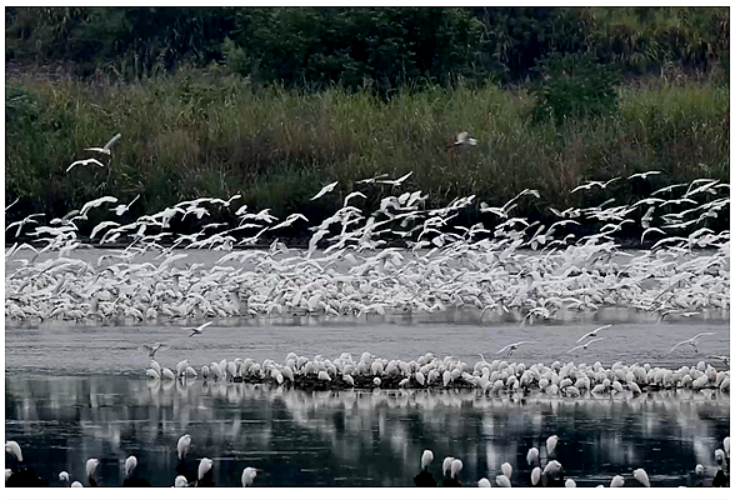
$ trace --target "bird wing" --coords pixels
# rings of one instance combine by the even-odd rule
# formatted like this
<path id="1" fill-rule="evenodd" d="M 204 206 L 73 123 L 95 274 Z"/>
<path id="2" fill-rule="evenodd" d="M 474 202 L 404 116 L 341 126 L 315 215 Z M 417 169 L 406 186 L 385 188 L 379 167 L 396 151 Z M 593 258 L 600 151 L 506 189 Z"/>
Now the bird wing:
<path id="1" fill-rule="evenodd" d="M 338 183 L 338 181 L 336 181 L 323 187 L 315 196 L 311 198 L 311 201 L 315 200 L 319 198 L 325 194 L 332 191 L 336 186 Z"/>
<path id="2" fill-rule="evenodd" d="M 689 342 L 690 342 L 690 340 L 686 340 L 678 343 L 673 347 L 672 348 L 669 352 L 670 353 L 672 352 L 678 347 Z"/>
<path id="3" fill-rule="evenodd" d="M 400 184 L 410 177 L 413 173 L 413 171 L 412 171 L 407 174 L 403 176 L 395 181 L 396 185 Z"/>
<path id="4" fill-rule="evenodd" d="M 497 352 L 496 354 L 500 354 L 510 348 L 513 344 L 506 346 Z"/>
<path id="5" fill-rule="evenodd" d="M 580 345 L 578 346 L 577 346 L 573 348 L 566 352 L 569 353 L 570 353 L 576 350 L 583 348 L 585 346 Z"/>
<path id="6" fill-rule="evenodd" d="M 577 342 L 578 343 L 582 341 L 590 336 L 593 336 L 597 333 L 593 331 L 594 332 L 591 332 L 587 333 L 580 338 Z"/>
<path id="7" fill-rule="evenodd" d="M 595 342 L 600 341 L 605 339 L 603 338 L 595 338 L 597 339 L 593 339 L 586 344 L 586 346 L 588 346 Z"/>
<path id="8" fill-rule="evenodd" d="M 102 148 L 85 148 L 86 151 L 92 151 L 101 153 L 106 154 L 108 154 L 108 151 L 107 151 Z"/>
<path id="9" fill-rule="evenodd" d="M 81 164 L 85 164 L 87 163 L 83 160 L 79 160 L 75 161 L 71 164 L 69 166 L 66 170 L 66 172 L 68 172 L 75 166 Z"/>
<path id="10" fill-rule="evenodd" d="M 121 133 L 118 133 L 104 145 L 103 150 L 109 151 L 111 146 L 115 144 L 121 137 Z"/>
<path id="11" fill-rule="evenodd" d="M 207 327 L 213 323 L 212 321 L 202 324 L 200 327 L 197 328 L 200 330 L 202 330 Z"/>
<path id="12" fill-rule="evenodd" d="M 693 341 L 703 336 L 715 335 L 715 332 L 705 332 L 697 335 L 691 339 L 689 340 L 692 341 Z"/>
<path id="13" fill-rule="evenodd" d="M 140 194 L 138 194 L 127 206 L 128 210 L 132 204 L 140 198 Z"/>
<path id="14" fill-rule="evenodd" d="M 593 333 L 597 333 L 603 330 L 611 327 L 613 325 L 609 324 L 601 327 L 596 328 L 598 329 L 593 330 Z"/>

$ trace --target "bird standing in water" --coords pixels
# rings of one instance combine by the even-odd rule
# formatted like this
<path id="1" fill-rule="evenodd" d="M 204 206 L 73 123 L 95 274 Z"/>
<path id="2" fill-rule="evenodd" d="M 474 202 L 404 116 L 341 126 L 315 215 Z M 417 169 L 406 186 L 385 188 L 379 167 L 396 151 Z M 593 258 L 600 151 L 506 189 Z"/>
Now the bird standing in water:
<path id="1" fill-rule="evenodd" d="M 416 486 L 421 487 L 432 487 L 436 486 L 436 482 L 432 475 L 428 472 L 428 468 L 433 460 L 434 456 L 432 450 L 425 450 L 422 455 L 421 460 L 421 472 L 414 478 L 414 482 Z"/>
<path id="2" fill-rule="evenodd" d="M 48 486 L 48 481 L 39 478 L 32 467 L 19 465 L 23 462 L 23 457 L 21 449 L 18 443 L 14 441 L 8 441 L 5 445 L 5 452 L 13 457 L 13 465 L 10 469 L 6 469 L 6 487 L 37 487 Z M 11 462 L 6 461 L 6 465 Z"/>
<path id="3" fill-rule="evenodd" d="M 450 466 L 450 478 L 443 481 L 443 486 L 448 487 L 460 487 L 459 474 L 463 467 L 463 463 L 458 459 L 453 459 Z"/>
<path id="4" fill-rule="evenodd" d="M 125 462 L 125 473 L 126 477 L 123 482 L 123 487 L 151 487 L 150 483 L 146 480 L 141 478 L 136 477 L 137 466 L 138 462 L 136 456 L 129 456 Z"/>
<path id="5" fill-rule="evenodd" d="M 725 471 L 725 452 L 718 448 L 715 452 L 715 457 L 717 462 L 720 467 L 715 476 L 712 485 L 714 487 L 729 487 L 729 477 Z"/>
<path id="6" fill-rule="evenodd" d="M 213 460 L 206 458 L 202 458 L 198 467 L 197 484 L 198 487 L 214 487 L 215 485 L 212 478 L 212 470 Z"/>

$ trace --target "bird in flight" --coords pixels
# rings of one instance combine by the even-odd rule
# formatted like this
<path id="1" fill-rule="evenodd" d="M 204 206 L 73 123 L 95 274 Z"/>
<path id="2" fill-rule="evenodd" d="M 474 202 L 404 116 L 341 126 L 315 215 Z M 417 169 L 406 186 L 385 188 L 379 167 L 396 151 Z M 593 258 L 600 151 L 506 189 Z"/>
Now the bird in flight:
<path id="1" fill-rule="evenodd" d="M 101 148 L 87 148 L 84 150 L 97 152 L 111 156 L 110 148 L 121 138 L 121 134 L 119 132 L 109 141 Z"/>
<path id="2" fill-rule="evenodd" d="M 586 184 L 581 185 L 577 187 L 570 191 L 570 193 L 574 193 L 580 190 L 589 190 L 593 187 L 599 187 L 603 189 L 607 188 L 610 184 L 621 178 L 620 177 L 616 177 L 606 182 L 596 181 L 590 181 Z"/>
<path id="3" fill-rule="evenodd" d="M 640 178 L 644 180 L 649 176 L 658 175 L 662 173 L 659 171 L 649 171 L 641 173 L 636 173 L 628 177 L 629 181 L 636 178 Z"/>
<path id="4" fill-rule="evenodd" d="M 585 349 L 585 350 L 593 343 L 602 340 L 604 340 L 604 338 L 596 338 L 598 339 L 594 339 L 590 340 L 587 344 L 581 345 L 576 346 L 568 351 L 567 350 L 567 354 L 579 349 Z"/>
<path id="5" fill-rule="evenodd" d="M 23 227 L 28 224 L 40 224 L 32 218 L 36 217 L 42 217 L 46 215 L 43 213 L 34 214 L 30 215 L 19 221 L 11 223 L 12 224 L 7 225 L 5 230 L 7 231 L 13 227 L 18 227 L 15 235 L 16 239 L 20 234 Z"/>
<path id="6" fill-rule="evenodd" d="M 86 165 L 91 163 L 97 165 L 101 167 L 104 166 L 102 163 L 97 160 L 93 158 L 89 158 L 91 159 L 82 160 L 78 160 L 69 165 L 69 166 L 66 171 L 67 172 L 68 172 L 74 167 L 77 165 L 81 165 L 86 166 Z"/>
<path id="7" fill-rule="evenodd" d="M 357 184 L 374 184 L 379 179 L 381 179 L 389 176 L 388 175 L 384 173 L 371 178 L 361 180 L 354 182 Z"/>
<path id="8" fill-rule="evenodd" d="M 580 338 L 577 342 L 578 343 L 589 337 L 593 337 L 597 335 L 597 333 L 612 326 L 611 324 L 607 324 L 609 325 L 602 326 L 592 331 L 587 333 Z"/>
<path id="9" fill-rule="evenodd" d="M 701 333 L 690 339 L 678 343 L 668 352 L 670 353 L 682 345 L 687 344 L 691 345 L 694 349 L 695 353 L 699 352 L 697 348 L 698 340 L 700 337 L 705 336 L 715 335 L 715 332 L 705 332 Z"/>
<path id="10" fill-rule="evenodd" d="M 453 143 L 452 147 L 457 148 L 461 148 L 473 146 L 477 145 L 476 139 L 470 136 L 468 132 L 464 131 L 459 133 L 458 133 L 456 137 L 456 141 Z"/>
<path id="11" fill-rule="evenodd" d="M 399 186 L 414 173 L 412 171 L 396 180 L 378 180 L 375 182 L 382 184 L 390 185 L 395 187 Z"/>
<path id="12" fill-rule="evenodd" d="M 165 346 L 159 342 L 160 343 L 156 343 L 151 346 L 144 344 L 141 346 L 148 351 L 148 355 L 150 359 L 154 359 L 156 352 L 163 347 Z"/>
<path id="13" fill-rule="evenodd" d="M 213 323 L 214 322 L 210 321 L 201 325 L 198 327 L 192 329 L 192 333 L 188 336 L 191 337 L 203 333 L 204 329 Z"/>
<path id="14" fill-rule="evenodd" d="M 338 183 L 338 181 L 329 184 L 323 187 L 315 196 L 311 198 L 311 202 L 334 190 Z"/>
<path id="15" fill-rule="evenodd" d="M 520 345 L 527 344 L 532 344 L 535 342 L 529 341 L 522 341 L 520 342 L 508 345 L 504 347 L 495 354 L 500 354 L 508 350 L 508 355 L 510 356 L 516 350 L 517 350 Z"/>
<path id="16" fill-rule="evenodd" d="M 109 210 L 115 212 L 117 216 L 120 216 L 127 212 L 132 205 L 136 201 L 140 198 L 140 197 L 139 193 L 128 205 L 121 204 L 114 208 Z"/>

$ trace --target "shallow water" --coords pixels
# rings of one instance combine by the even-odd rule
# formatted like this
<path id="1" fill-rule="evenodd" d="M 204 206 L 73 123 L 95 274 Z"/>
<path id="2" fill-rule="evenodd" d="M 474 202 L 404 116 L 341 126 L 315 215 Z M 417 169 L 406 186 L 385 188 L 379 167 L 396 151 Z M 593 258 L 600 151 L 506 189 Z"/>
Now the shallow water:
<path id="1" fill-rule="evenodd" d="M 264 470 L 255 482 L 260 485 L 301 486 L 412 486 L 422 449 L 431 448 L 437 457 L 432 471 L 438 479 L 442 457 L 450 455 L 464 460 L 463 484 L 499 474 L 499 465 L 508 460 L 514 467 L 514 484 L 529 483 L 525 454 L 530 446 L 542 447 L 546 437 L 557 433 L 562 441 L 557 457 L 580 486 L 607 484 L 614 474 L 624 474 L 630 484 L 632 469 L 645 467 L 654 485 L 676 486 L 693 482 L 690 473 L 698 462 L 706 466 L 710 477 L 714 474 L 713 452 L 729 432 L 729 396 L 718 391 L 657 393 L 633 399 L 629 397 L 572 400 L 533 396 L 522 399 L 480 397 L 472 391 L 361 391 L 313 393 L 231 383 L 178 385 L 147 382 L 143 376 L 149 360 L 139 345 L 161 341 L 170 347 L 155 356 L 166 367 L 186 358 L 196 367 L 224 358 L 283 359 L 290 350 L 311 357 L 318 353 L 334 359 L 346 351 L 358 356 L 365 350 L 382 357 L 410 360 L 430 350 L 439 356 L 454 355 L 473 364 L 482 352 L 490 360 L 502 346 L 525 338 L 536 343 L 523 346 L 510 360 L 550 363 L 554 360 L 609 364 L 618 361 L 673 367 L 695 364 L 707 355 L 729 353 L 729 324 L 719 321 L 626 323 L 598 312 L 592 322 L 521 327 L 516 323 L 484 325 L 479 322 L 441 323 L 429 318 L 387 318 L 383 321 L 348 320 L 313 323 L 312 318 L 296 317 L 265 321 L 219 322 L 192 339 L 180 326 L 86 326 L 57 322 L 34 326 L 6 326 L 6 438 L 20 442 L 27 461 L 54 485 L 59 471 L 66 470 L 82 481 L 87 457 L 100 457 L 102 485 L 121 485 L 124 458 L 134 453 L 139 461 L 140 475 L 159 487 L 173 485 L 177 439 L 186 432 L 193 436 L 192 461 L 206 456 L 214 460 L 214 481 L 219 485 L 237 486 L 243 467 L 252 466 Z M 617 320 L 613 327 L 600 333 L 606 339 L 575 355 L 565 355 L 581 335 L 603 323 Z M 703 330 L 717 333 L 701 340 L 698 355 L 688 346 L 667 354 L 672 345 Z"/>
<path id="2" fill-rule="evenodd" d="M 608 485 L 612 475 L 624 474 L 628 486 L 634 483 L 630 474 L 637 467 L 645 468 L 654 486 L 694 485 L 692 471 L 698 462 L 705 466 L 710 479 L 716 470 L 712 452 L 729 433 L 729 396 L 718 391 L 653 393 L 634 398 L 626 396 L 573 400 L 525 397 L 484 398 L 471 391 L 380 391 L 308 392 L 230 383 L 163 384 L 125 376 L 66 377 L 26 376 L 6 378 L 6 438 L 20 442 L 26 461 L 55 486 L 61 469 L 84 483 L 84 463 L 89 456 L 101 458 L 99 474 L 102 486 L 121 486 L 124 462 L 129 454 L 137 455 L 140 475 L 155 486 L 171 486 L 175 477 L 177 439 L 186 432 L 192 436 L 189 467 L 196 467 L 195 458 L 213 458 L 213 479 L 218 486 L 237 486 L 242 469 L 248 465 L 262 470 L 255 483 L 264 486 L 412 486 L 422 449 L 433 449 L 436 459 L 430 470 L 439 480 L 442 457 L 451 455 L 464 461 L 461 479 L 468 486 L 484 476 L 495 478 L 503 461 L 514 466 L 513 481 L 516 486 L 529 484 L 529 470 L 524 457 L 531 445 L 540 448 L 545 463 L 544 439 L 555 433 L 561 438 L 556 457 L 564 466 L 566 475 L 582 486 Z"/>
<path id="3" fill-rule="evenodd" d="M 261 363 L 267 358 L 280 362 L 292 351 L 310 358 L 319 353 L 333 360 L 345 351 L 357 356 L 366 351 L 383 358 L 410 361 L 429 351 L 441 357 L 453 355 L 472 365 L 479 360 L 481 352 L 489 361 L 505 345 L 523 340 L 535 342 L 520 347 L 510 359 L 526 363 L 540 362 L 550 365 L 554 360 L 592 363 L 599 361 L 608 366 L 617 361 L 673 368 L 696 364 L 708 355 L 729 355 L 729 324 L 724 321 L 690 321 L 635 323 L 620 322 L 620 313 L 608 315 L 599 311 L 591 322 L 526 326 L 510 323 L 484 325 L 478 322 L 454 323 L 435 322 L 430 319 L 395 318 L 387 321 L 360 320 L 324 321 L 313 326 L 308 318 L 296 317 L 247 322 L 232 327 L 233 322 L 217 321 L 201 335 L 189 338 L 189 330 L 178 325 L 96 326 L 53 322 L 35 326 L 6 326 L 5 347 L 6 373 L 28 372 L 53 375 L 108 374 L 133 374 L 143 377 L 148 364 L 147 354 L 139 346 L 161 342 L 169 348 L 156 354 L 156 359 L 164 366 L 172 367 L 185 358 L 196 368 L 222 359 L 251 358 Z M 586 332 L 606 323 L 614 323 L 612 327 L 597 334 L 605 340 L 593 344 L 589 349 L 566 354 Z M 668 354 L 674 344 L 705 331 L 717 333 L 700 339 L 698 354 L 687 344 Z M 712 363 L 717 369 L 724 368 L 718 363 Z"/>

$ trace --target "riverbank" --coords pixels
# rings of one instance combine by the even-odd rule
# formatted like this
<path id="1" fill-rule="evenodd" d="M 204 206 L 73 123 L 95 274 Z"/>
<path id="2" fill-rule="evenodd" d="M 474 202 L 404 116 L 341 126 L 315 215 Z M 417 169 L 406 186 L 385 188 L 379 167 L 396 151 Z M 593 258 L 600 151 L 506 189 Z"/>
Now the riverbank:
<path id="1" fill-rule="evenodd" d="M 538 189 L 542 197 L 519 205 L 517 216 L 543 217 L 549 207 L 594 206 L 612 197 L 633 202 L 662 186 L 706 177 L 729 181 L 729 88 L 695 81 L 672 82 L 661 79 L 626 84 L 618 90 L 618 108 L 610 115 L 539 123 L 533 120 L 534 97 L 525 89 L 478 88 L 432 89 L 417 93 L 404 92 L 385 102 L 366 93 L 349 93 L 336 89 L 313 93 L 251 86 L 246 79 L 220 73 L 188 70 L 138 83 L 106 85 L 65 79 L 53 81 L 28 75 L 14 76 L 6 83 L 6 200 L 21 199 L 8 221 L 36 212 L 57 218 L 101 195 L 115 195 L 121 202 L 142 196 L 130 209 L 133 216 L 154 213 L 185 199 L 212 196 L 226 199 L 238 193 L 251 210 L 270 208 L 278 218 L 296 212 L 319 221 L 339 208 L 345 195 L 357 187 L 366 194 L 365 207 L 375 210 L 383 197 L 399 190 L 383 185 L 355 185 L 355 181 L 385 172 L 395 178 L 413 171 L 399 191 L 422 190 L 432 205 L 445 206 L 455 198 L 472 194 L 489 204 L 504 203 L 523 189 Z M 586 179 L 602 180 L 657 169 L 663 174 L 644 182 L 623 182 L 597 195 L 569 192 Z M 73 161 L 94 156 L 84 148 L 101 146 L 119 131 L 123 137 L 114 147 L 111 161 L 103 167 L 87 165 L 65 171 Z M 479 141 L 477 146 L 461 153 L 450 147 L 457 133 L 466 130 Z M 327 182 L 340 182 L 333 192 L 313 202 L 309 200 Z"/>

